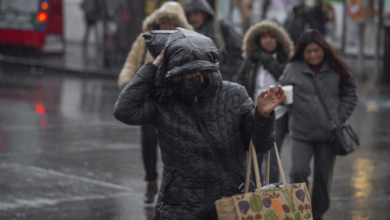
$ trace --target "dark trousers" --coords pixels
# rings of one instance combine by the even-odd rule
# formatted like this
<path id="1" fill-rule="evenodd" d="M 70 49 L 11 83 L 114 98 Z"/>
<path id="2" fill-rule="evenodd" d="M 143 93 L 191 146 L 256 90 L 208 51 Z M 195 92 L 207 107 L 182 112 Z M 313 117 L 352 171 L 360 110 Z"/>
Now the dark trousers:
<path id="1" fill-rule="evenodd" d="M 314 179 L 311 199 L 312 205 L 313 220 L 321 220 L 324 213 L 329 209 L 330 203 L 330 194 L 331 184 L 335 159 L 336 157 L 331 148 L 329 142 L 307 142 L 293 139 L 292 146 L 292 166 L 290 175 L 291 179 L 291 183 L 300 183 L 305 182 L 308 187 L 308 177 L 310 174 L 310 161 L 314 154 Z"/>
<path id="2" fill-rule="evenodd" d="M 288 113 L 287 113 L 280 118 L 276 120 L 275 125 L 275 143 L 276 143 L 279 155 L 281 154 L 281 150 L 284 138 L 288 132 Z M 274 148 L 271 148 L 270 155 L 270 183 L 279 183 L 280 179 L 279 168 L 277 162 L 275 150 Z M 262 164 L 263 160 L 267 161 L 267 154 L 263 155 L 259 155 L 257 156 L 258 160 L 259 169 L 262 170 Z M 264 185 L 266 182 L 265 176 L 263 172 L 261 170 L 262 181 Z"/>
<path id="3" fill-rule="evenodd" d="M 154 126 L 142 126 L 141 129 L 141 137 L 142 153 L 142 157 L 146 174 L 145 180 L 148 181 L 155 181 L 157 178 L 157 170 L 156 166 L 157 162 L 157 151 L 158 137 L 157 132 Z"/>

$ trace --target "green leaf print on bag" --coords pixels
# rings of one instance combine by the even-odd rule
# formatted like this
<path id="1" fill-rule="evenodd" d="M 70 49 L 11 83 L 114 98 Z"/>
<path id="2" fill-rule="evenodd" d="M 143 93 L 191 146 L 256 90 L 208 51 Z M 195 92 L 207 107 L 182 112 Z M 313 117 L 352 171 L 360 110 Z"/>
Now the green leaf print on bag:
<path id="1" fill-rule="evenodd" d="M 261 198 L 259 195 L 255 195 L 250 198 L 250 208 L 252 211 L 252 212 L 256 213 L 260 213 L 263 208 L 263 206 Z"/>
<path id="2" fill-rule="evenodd" d="M 301 220 L 301 216 L 299 212 L 295 213 L 295 220 Z"/>
<path id="3" fill-rule="evenodd" d="M 279 220 L 279 218 L 275 211 L 271 209 L 272 210 L 267 211 L 264 216 L 264 220 Z"/>
<path id="4" fill-rule="evenodd" d="M 290 208 L 292 213 L 295 213 L 296 211 L 294 203 L 293 193 L 293 189 L 291 187 L 289 192 L 288 188 L 289 189 L 288 187 L 285 187 L 283 191 L 282 189 L 282 193 L 284 194 L 287 201 L 288 205 Z M 292 185 L 293 187 L 295 186 L 293 185 Z"/>

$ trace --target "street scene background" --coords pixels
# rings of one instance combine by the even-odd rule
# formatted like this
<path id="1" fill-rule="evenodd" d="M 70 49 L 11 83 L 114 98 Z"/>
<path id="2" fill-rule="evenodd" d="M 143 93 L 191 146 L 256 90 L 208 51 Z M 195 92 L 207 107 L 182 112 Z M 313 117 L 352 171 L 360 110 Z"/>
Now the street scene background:
<path id="1" fill-rule="evenodd" d="M 80 6 L 81 0 L 62 0 L 64 22 L 60 52 L 52 53 L 33 51 L 17 46 L 1 45 L 0 58 L 0 220 L 40 220 L 45 219 L 68 220 L 152 220 L 154 205 L 144 204 L 145 185 L 140 142 L 140 127 L 122 124 L 113 117 L 113 108 L 119 94 L 117 77 L 132 43 L 140 32 L 143 18 L 165 1 L 113 1 L 105 5 L 103 15 L 91 32 L 87 43 L 83 42 L 86 28 Z M 382 32 L 378 32 L 378 17 L 368 16 L 359 22 L 348 15 L 343 29 L 344 1 L 330 1 L 336 12 L 336 31 L 328 39 L 342 54 L 354 72 L 358 85 L 359 103 L 348 122 L 352 125 L 360 139 L 360 147 L 351 155 L 337 158 L 332 182 L 331 207 L 324 217 L 328 220 L 335 219 L 367 220 L 372 219 L 390 219 L 390 214 L 387 210 L 390 206 L 390 147 L 390 88 L 386 68 L 386 41 L 390 36 L 386 36 L 386 16 Z M 231 1 L 212 1 L 220 18 L 228 20 L 241 32 L 243 17 L 239 10 L 231 7 Z M 284 171 L 288 183 L 291 164 L 291 137 L 286 137 L 281 155 Z M 281 4 L 275 3 L 266 16 L 275 15 L 281 23 L 285 17 L 290 1 Z M 375 1 L 360 1 L 365 8 L 379 9 Z M 162 162 L 158 157 L 159 183 L 161 179 Z M 384 13 L 390 6 L 390 2 L 384 0 Z M 254 22 L 261 15 L 252 12 Z M 345 33 L 345 44 L 341 42 Z M 379 34 L 381 41 L 376 41 Z"/>

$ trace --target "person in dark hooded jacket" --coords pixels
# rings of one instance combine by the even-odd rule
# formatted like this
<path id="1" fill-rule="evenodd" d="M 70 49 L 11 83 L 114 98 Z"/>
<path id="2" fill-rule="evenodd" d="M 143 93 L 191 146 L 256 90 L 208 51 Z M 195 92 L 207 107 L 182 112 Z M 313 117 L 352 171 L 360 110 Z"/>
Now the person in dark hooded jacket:
<path id="1" fill-rule="evenodd" d="M 153 203 L 155 196 L 158 192 L 157 179 L 157 150 L 158 140 L 156 130 L 153 126 L 141 126 L 141 142 L 142 156 L 145 172 L 145 180 L 147 181 L 145 197 L 145 203 Z M 179 26 L 187 29 L 192 29 L 192 28 L 187 21 L 183 8 L 178 2 L 168 1 L 144 19 L 142 32 L 147 32 L 155 30 L 172 30 Z M 134 42 L 118 78 L 118 86 L 122 91 L 128 83 L 132 80 L 137 71 L 144 63 L 153 61 L 154 60 L 152 56 L 147 50 L 144 39 L 141 33 Z"/>
<path id="2" fill-rule="evenodd" d="M 310 28 L 310 8 L 306 5 L 304 0 L 298 0 L 293 6 L 289 12 L 288 11 L 287 17 L 285 21 L 284 26 L 293 42 L 295 47 L 298 43 L 298 39 L 299 40 L 302 33 Z"/>
<path id="3" fill-rule="evenodd" d="M 292 56 L 293 52 L 293 44 L 285 30 L 276 23 L 272 21 L 263 21 L 252 26 L 244 36 L 243 56 L 245 59 L 245 63 L 240 71 L 238 79 L 241 84 L 245 86 L 249 94 L 255 99 L 259 92 L 263 90 L 268 89 L 270 85 L 277 85 L 279 77 L 283 74 L 284 69 L 289 60 Z M 285 137 L 288 132 L 288 119 L 287 106 L 281 105 L 275 109 L 276 117 L 276 125 L 275 129 L 276 143 L 280 155 L 284 137 Z M 279 169 L 276 156 L 274 149 L 271 149 L 270 174 L 270 183 L 279 183 Z M 258 163 L 261 171 L 263 155 L 258 155 Z"/>
<path id="4" fill-rule="evenodd" d="M 275 119 L 274 108 L 285 99 L 284 91 L 281 87 L 268 89 L 257 96 L 257 109 L 243 86 L 226 81 L 222 81 L 219 71 L 217 48 L 211 39 L 192 31 L 181 28 L 177 28 L 174 33 L 170 34 L 163 51 L 153 62 L 144 64 L 132 80 L 121 93 L 115 105 L 114 116 L 124 123 L 132 125 L 154 125 L 158 129 L 163 165 L 163 177 L 155 209 L 154 220 L 187 220 L 204 219 L 217 220 L 217 215 L 214 202 L 224 196 L 236 195 L 242 192 L 240 188 L 215 156 L 209 144 L 203 135 L 199 126 L 202 124 L 216 144 L 214 146 L 222 151 L 223 155 L 242 182 L 244 182 L 246 173 L 245 162 L 251 138 L 258 153 L 267 152 L 273 145 L 274 139 L 274 123 Z"/>
<path id="5" fill-rule="evenodd" d="M 206 0 L 185 0 L 183 7 L 188 19 L 189 23 L 194 27 L 195 31 L 208 37 L 211 38 L 216 45 L 218 49 L 220 56 L 219 55 L 220 70 L 223 80 L 232 80 L 232 77 L 237 74 L 237 72 L 243 60 L 241 56 L 242 50 L 242 37 L 235 31 L 233 27 L 221 20 L 215 19 L 214 11 Z"/>

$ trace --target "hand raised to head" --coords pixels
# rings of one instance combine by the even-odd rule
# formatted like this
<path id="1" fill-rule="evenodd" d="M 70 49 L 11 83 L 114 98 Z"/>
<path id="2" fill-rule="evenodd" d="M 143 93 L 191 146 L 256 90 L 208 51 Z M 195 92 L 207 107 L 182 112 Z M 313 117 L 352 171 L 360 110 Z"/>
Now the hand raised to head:
<path id="1" fill-rule="evenodd" d="M 263 91 L 257 96 L 257 109 L 260 114 L 266 117 L 270 117 L 269 116 L 276 107 L 278 105 L 283 102 L 286 98 L 286 96 L 282 87 L 280 85 L 276 90 L 274 86 L 269 86 L 271 87 L 267 90 Z"/>

